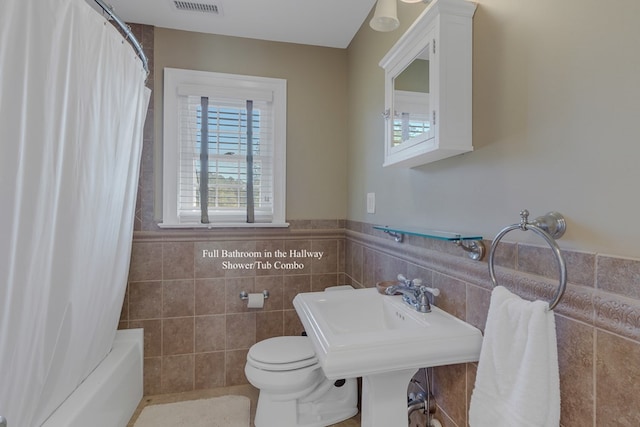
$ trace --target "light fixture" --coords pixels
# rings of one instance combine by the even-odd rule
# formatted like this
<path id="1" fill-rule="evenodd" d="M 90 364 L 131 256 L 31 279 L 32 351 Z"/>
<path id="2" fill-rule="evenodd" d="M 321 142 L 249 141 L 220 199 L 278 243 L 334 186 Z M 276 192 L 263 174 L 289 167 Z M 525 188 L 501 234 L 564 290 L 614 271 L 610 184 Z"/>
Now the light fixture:
<path id="1" fill-rule="evenodd" d="M 397 17 L 397 5 L 396 0 L 378 0 L 375 9 L 374 15 L 369 24 L 371 28 L 377 31 L 386 32 L 395 30 L 399 25 L 399 21 Z"/>
<path id="2" fill-rule="evenodd" d="M 399 25 L 399 21 L 397 17 L 397 0 L 378 0 L 375 9 L 374 15 L 370 22 L 370 27 L 377 31 L 386 32 L 395 30 Z M 433 0 L 401 0 L 402 2 L 410 4 L 423 3 L 429 3 Z"/>

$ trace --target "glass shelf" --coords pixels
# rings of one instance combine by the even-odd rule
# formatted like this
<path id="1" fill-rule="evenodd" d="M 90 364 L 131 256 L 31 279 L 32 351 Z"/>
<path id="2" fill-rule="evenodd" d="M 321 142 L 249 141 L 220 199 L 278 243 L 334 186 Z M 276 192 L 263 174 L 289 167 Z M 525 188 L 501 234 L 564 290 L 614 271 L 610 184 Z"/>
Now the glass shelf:
<path id="1" fill-rule="evenodd" d="M 482 236 L 471 234 L 464 234 L 442 231 L 426 229 L 422 229 L 407 227 L 374 226 L 372 228 L 382 231 L 391 235 L 398 234 L 409 235 L 427 238 L 449 241 L 454 242 L 466 240 L 482 240 Z"/>
<path id="2" fill-rule="evenodd" d="M 405 227 L 373 226 L 374 229 L 382 231 L 394 238 L 396 242 L 403 242 L 404 235 L 408 235 L 440 240 L 452 242 L 464 250 L 471 259 L 476 260 L 481 260 L 485 252 L 485 248 L 481 236 L 473 234 L 463 234 L 443 231 Z"/>

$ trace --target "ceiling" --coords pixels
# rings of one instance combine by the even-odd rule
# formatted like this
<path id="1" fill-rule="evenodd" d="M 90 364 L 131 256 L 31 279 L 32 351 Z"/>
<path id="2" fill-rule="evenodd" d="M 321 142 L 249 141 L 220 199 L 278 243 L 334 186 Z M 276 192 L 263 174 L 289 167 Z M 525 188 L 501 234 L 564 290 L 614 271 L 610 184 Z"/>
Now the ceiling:
<path id="1" fill-rule="evenodd" d="M 375 4 L 375 0 L 189 0 L 185 1 L 165 0 L 104 0 L 113 7 L 113 11 L 125 22 L 151 25 L 161 27 L 191 31 L 275 41 L 341 48 L 347 47 Z M 186 10 L 179 10 L 175 3 L 180 3 Z M 87 0 L 90 4 L 99 9 L 92 0 Z"/>

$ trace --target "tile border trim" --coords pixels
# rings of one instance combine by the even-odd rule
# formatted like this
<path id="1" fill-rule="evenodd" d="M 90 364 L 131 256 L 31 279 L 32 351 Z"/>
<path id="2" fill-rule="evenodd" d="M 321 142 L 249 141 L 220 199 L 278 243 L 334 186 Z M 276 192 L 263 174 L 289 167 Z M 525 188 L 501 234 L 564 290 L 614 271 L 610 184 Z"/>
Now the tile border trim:
<path id="1" fill-rule="evenodd" d="M 640 300 L 608 292 L 599 289 L 569 283 L 562 299 L 555 310 L 557 314 L 636 341 L 640 341 Z M 345 232 L 346 240 L 360 245 L 364 247 L 449 276 L 466 283 L 490 291 L 492 288 L 486 260 L 480 262 L 469 260 L 463 257 L 405 243 L 401 245 L 387 238 L 367 233 L 368 224 L 361 224 L 353 229 L 349 223 Z M 549 299 L 556 290 L 556 280 L 504 267 L 496 266 L 496 274 L 498 282 L 527 299 Z"/>

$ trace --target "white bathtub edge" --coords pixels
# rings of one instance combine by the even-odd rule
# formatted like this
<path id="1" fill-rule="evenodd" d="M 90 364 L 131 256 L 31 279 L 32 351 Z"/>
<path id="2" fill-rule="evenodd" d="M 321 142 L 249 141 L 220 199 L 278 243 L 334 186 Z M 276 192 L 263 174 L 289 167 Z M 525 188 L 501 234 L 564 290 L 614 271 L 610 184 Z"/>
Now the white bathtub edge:
<path id="1" fill-rule="evenodd" d="M 94 370 L 74 391 L 45 422 L 41 427 L 125 427 L 143 396 L 143 329 L 138 329 L 118 330 L 111 350 L 103 360 Z"/>

